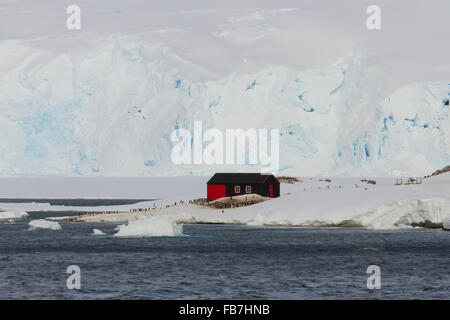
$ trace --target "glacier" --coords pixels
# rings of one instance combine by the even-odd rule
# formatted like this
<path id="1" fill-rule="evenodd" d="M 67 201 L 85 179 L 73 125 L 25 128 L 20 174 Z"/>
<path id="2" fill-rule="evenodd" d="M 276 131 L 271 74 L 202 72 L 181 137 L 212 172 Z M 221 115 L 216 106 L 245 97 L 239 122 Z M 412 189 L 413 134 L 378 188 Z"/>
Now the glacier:
<path id="1" fill-rule="evenodd" d="M 267 66 L 254 73 L 232 73 L 220 76 L 172 51 L 168 46 L 144 42 L 126 35 L 111 35 L 101 39 L 95 48 L 82 53 L 71 54 L 30 46 L 27 41 L 11 40 L 0 41 L 0 175 L 98 175 L 111 176 L 204 175 L 220 170 L 257 170 L 253 165 L 234 167 L 224 166 L 176 165 L 171 162 L 170 155 L 173 144 L 169 139 L 173 130 L 184 127 L 192 132 L 194 120 L 202 120 L 204 129 L 215 128 L 224 131 L 228 128 L 280 128 L 280 173 L 300 175 L 369 176 L 418 175 L 427 174 L 450 163 L 450 133 L 449 110 L 450 84 L 442 82 L 416 82 L 405 85 L 386 95 L 382 89 L 384 79 L 388 76 L 385 71 L 366 63 L 364 54 L 356 52 L 340 58 L 330 65 L 319 68 L 301 70 L 279 65 Z"/>

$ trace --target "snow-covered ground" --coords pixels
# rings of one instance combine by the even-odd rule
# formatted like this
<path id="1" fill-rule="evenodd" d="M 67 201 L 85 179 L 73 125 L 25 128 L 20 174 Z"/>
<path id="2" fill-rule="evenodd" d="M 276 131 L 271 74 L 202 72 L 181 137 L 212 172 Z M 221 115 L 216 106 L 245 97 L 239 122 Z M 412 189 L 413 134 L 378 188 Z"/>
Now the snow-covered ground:
<path id="1" fill-rule="evenodd" d="M 325 177 L 321 178 L 301 177 L 303 182 L 291 184 L 281 183 L 281 197 L 246 207 L 220 210 L 189 204 L 189 200 L 206 197 L 206 184 L 208 177 L 107 178 L 13 178 L 0 180 L 0 185 L 9 190 L 9 197 L 65 198 L 69 195 L 73 198 L 154 198 L 159 200 L 139 202 L 135 204 L 92 207 L 53 206 L 39 203 L 0 203 L 0 208 L 10 211 L 0 212 L 0 217 L 6 219 L 25 215 L 27 210 L 31 216 L 36 211 L 118 212 L 119 213 L 85 216 L 84 221 L 107 221 L 126 222 L 135 218 L 156 215 L 168 215 L 178 222 L 234 223 L 256 225 L 328 226 L 332 225 L 351 226 L 363 226 L 368 228 L 383 229 L 395 228 L 395 225 L 406 225 L 427 220 L 442 222 L 445 216 L 450 216 L 450 172 L 439 175 L 424 179 L 422 184 L 394 185 L 396 178 L 375 178 L 376 185 L 361 182 L 362 178 L 341 178 Z M 155 208 L 145 212 L 130 212 L 131 209 Z M 34 190 L 33 186 L 43 186 Z M 6 188 L 8 181 L 11 187 Z M 182 199 L 185 204 L 179 204 Z"/>
<path id="2" fill-rule="evenodd" d="M 434 222 L 442 222 L 445 217 L 450 215 L 450 173 L 446 173 L 439 176 L 424 179 L 422 184 L 400 185 L 394 185 L 396 179 L 388 178 L 382 178 L 376 179 L 376 185 L 369 184 L 354 178 L 331 178 L 331 182 L 315 178 L 304 178 L 303 182 L 292 184 L 281 184 L 281 197 L 250 206 L 230 209 L 213 209 L 186 203 L 159 209 L 136 213 L 124 212 L 113 214 L 103 214 L 84 217 L 83 221 L 112 221 L 116 222 L 132 220 L 157 215 L 167 215 L 177 222 L 194 223 L 223 223 L 257 225 L 301 226 L 360 226 L 373 229 L 391 229 L 427 220 Z"/>

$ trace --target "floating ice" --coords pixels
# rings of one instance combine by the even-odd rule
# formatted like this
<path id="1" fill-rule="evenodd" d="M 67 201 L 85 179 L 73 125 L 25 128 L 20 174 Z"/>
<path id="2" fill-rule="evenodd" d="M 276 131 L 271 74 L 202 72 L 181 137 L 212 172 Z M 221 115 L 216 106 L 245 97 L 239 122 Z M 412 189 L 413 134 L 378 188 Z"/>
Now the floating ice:
<path id="1" fill-rule="evenodd" d="M 443 220 L 443 228 L 447 230 L 450 230 L 450 215 L 446 216 Z"/>
<path id="2" fill-rule="evenodd" d="M 39 219 L 37 220 L 33 220 L 29 222 L 29 230 L 47 229 L 54 230 L 61 230 L 61 227 L 59 223 L 57 222 L 50 221 L 43 219 Z"/>
<path id="3" fill-rule="evenodd" d="M 93 234 L 96 235 L 105 235 L 105 233 L 98 229 L 93 229 Z"/>
<path id="4" fill-rule="evenodd" d="M 21 219 L 19 218 L 22 218 L 28 216 L 28 213 L 24 211 L 0 211 L 0 220 Z"/>
<path id="5" fill-rule="evenodd" d="M 155 216 L 149 218 L 136 220 L 128 222 L 128 224 L 124 224 L 117 227 L 118 231 L 114 236 L 123 237 L 144 237 L 167 236 L 182 236 L 183 226 L 176 223 L 168 216 Z"/>
<path id="6" fill-rule="evenodd" d="M 397 229 L 414 229 L 414 227 L 409 225 L 401 224 L 400 223 L 397 227 L 399 228 Z"/>

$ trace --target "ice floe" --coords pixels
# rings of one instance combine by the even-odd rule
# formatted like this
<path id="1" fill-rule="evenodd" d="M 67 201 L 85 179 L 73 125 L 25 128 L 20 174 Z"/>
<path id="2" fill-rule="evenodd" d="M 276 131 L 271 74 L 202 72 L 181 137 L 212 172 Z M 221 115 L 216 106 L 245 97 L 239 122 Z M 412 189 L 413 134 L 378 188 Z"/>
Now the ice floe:
<path id="1" fill-rule="evenodd" d="M 174 222 L 170 217 L 166 216 L 156 216 L 148 218 L 130 221 L 126 224 L 121 225 L 117 227 L 118 232 L 113 236 L 122 237 L 145 237 L 168 236 L 179 236 L 183 235 L 183 226 Z"/>
<path id="2" fill-rule="evenodd" d="M 24 211 L 0 211 L 0 220 L 7 220 L 24 218 L 24 217 L 28 216 L 28 213 Z"/>
<path id="3" fill-rule="evenodd" d="M 47 229 L 52 230 L 61 230 L 61 227 L 59 223 L 57 222 L 50 221 L 43 219 L 39 219 L 37 220 L 33 220 L 29 222 L 29 230 Z"/>
<path id="4" fill-rule="evenodd" d="M 102 231 L 98 229 L 93 229 L 93 234 L 96 235 L 104 235 L 106 234 Z"/>
<path id="5" fill-rule="evenodd" d="M 450 215 L 446 216 L 443 220 L 443 228 L 446 230 L 450 230 Z"/>

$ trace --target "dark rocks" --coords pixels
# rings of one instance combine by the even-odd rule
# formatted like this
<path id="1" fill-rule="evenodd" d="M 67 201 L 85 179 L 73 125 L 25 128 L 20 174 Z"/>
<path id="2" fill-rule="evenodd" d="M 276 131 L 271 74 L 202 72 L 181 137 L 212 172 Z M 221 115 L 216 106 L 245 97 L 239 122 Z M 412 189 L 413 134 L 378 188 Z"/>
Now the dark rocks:
<path id="1" fill-rule="evenodd" d="M 410 226 L 415 227 L 419 227 L 427 229 L 443 229 L 443 223 L 435 223 L 429 220 L 425 220 L 424 222 L 415 223 L 415 222 L 410 224 L 412 225 Z"/>
<path id="2" fill-rule="evenodd" d="M 203 203 L 198 202 L 195 204 L 200 204 L 211 208 L 220 209 L 235 208 L 247 206 L 269 200 L 270 198 L 263 197 L 255 194 L 249 194 L 245 195 L 231 197 L 226 197 L 214 200 L 215 201 L 208 201 Z"/>
<path id="3" fill-rule="evenodd" d="M 191 203 L 198 205 L 204 205 L 208 203 L 208 200 L 205 198 L 201 198 L 192 200 L 191 199 Z"/>
<path id="4" fill-rule="evenodd" d="M 423 177 L 425 178 L 429 178 L 427 177 L 439 175 L 446 172 L 450 172 L 450 165 L 447 166 L 442 169 L 438 170 L 437 170 L 430 175 Z"/>
<path id="5" fill-rule="evenodd" d="M 303 181 L 295 177 L 284 176 L 280 176 L 276 178 L 278 179 L 280 183 L 284 183 L 291 184 L 298 182 L 303 182 Z"/>

